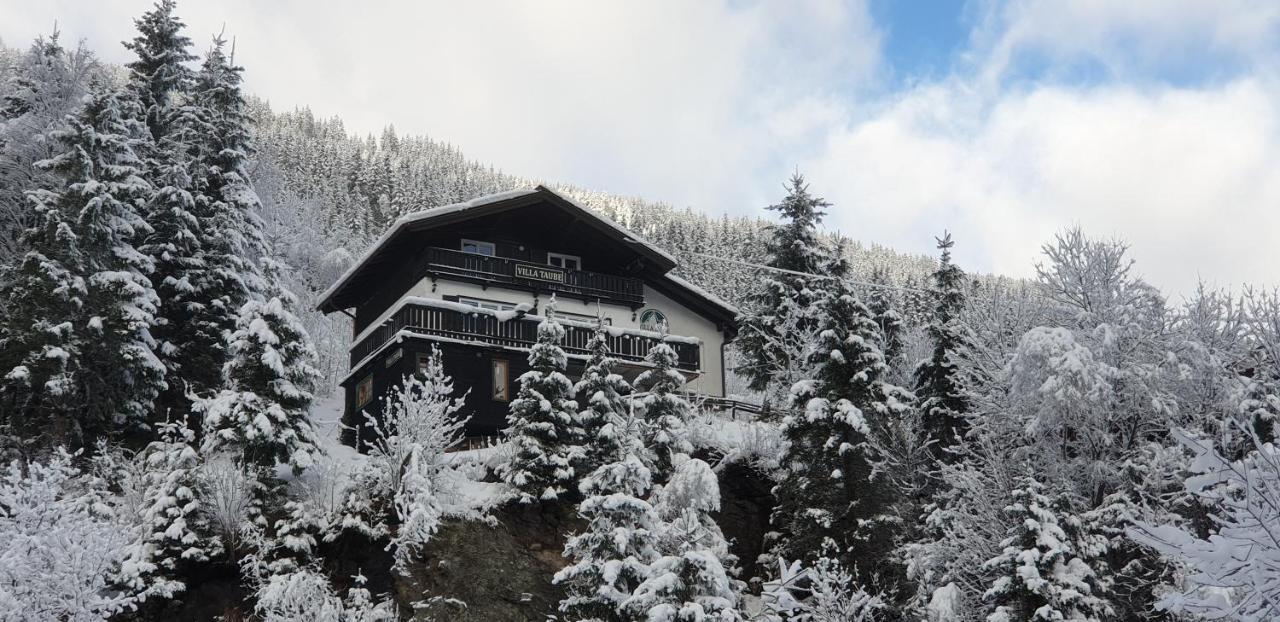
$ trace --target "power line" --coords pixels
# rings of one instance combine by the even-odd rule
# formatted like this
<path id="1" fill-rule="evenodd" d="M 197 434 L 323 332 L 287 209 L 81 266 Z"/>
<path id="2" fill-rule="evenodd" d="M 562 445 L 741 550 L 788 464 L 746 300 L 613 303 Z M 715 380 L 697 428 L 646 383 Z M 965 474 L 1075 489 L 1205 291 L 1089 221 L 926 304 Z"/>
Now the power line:
<path id="1" fill-rule="evenodd" d="M 780 268 L 733 259 L 702 253 L 691 251 L 684 251 L 688 254 L 719 261 L 764 270 L 816 279 L 843 281 L 858 286 L 927 294 L 934 294 L 932 290 L 857 281 L 850 279 L 827 275 L 821 275 Z"/>

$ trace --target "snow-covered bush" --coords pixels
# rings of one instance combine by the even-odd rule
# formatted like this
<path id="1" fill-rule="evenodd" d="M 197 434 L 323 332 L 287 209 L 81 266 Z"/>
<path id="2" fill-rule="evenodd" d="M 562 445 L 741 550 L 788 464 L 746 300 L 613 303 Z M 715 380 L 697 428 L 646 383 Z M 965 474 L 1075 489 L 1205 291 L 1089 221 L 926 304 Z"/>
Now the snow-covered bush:
<path id="1" fill-rule="evenodd" d="M 661 557 L 649 567 L 649 576 L 622 605 L 623 610 L 638 618 L 651 622 L 738 622 L 745 619 L 738 608 L 739 598 L 718 557 L 709 550 L 689 550 L 680 554 Z"/>
<path id="2" fill-rule="evenodd" d="M 798 560 L 788 565 L 784 560 L 779 560 L 779 571 L 775 579 L 765 582 L 761 597 L 763 608 L 762 615 L 764 622 L 871 622 L 887 618 L 888 600 L 878 593 L 868 592 L 852 574 L 831 558 L 821 557 L 811 568 L 804 568 Z"/>
<path id="3" fill-rule="evenodd" d="M 317 568 L 307 567 L 289 573 L 273 575 L 258 589 L 255 612 L 263 622 L 296 622 L 302 620 L 313 622 L 392 622 L 399 619 L 396 609 L 390 601 L 374 601 L 364 585 L 366 579 L 361 575 L 357 575 L 345 598 L 339 597 L 326 576 Z"/>
<path id="4" fill-rule="evenodd" d="M 81 474 L 72 466 L 72 455 L 60 450 L 46 463 L 11 463 L 0 482 L 0 609 L 0 617 L 17 622 L 42 622 L 48 620 L 79 622 L 104 619 L 133 607 L 137 600 L 131 591 L 118 589 L 114 584 L 115 575 L 128 556 L 133 534 L 111 520 L 98 515 L 76 483 Z"/>
<path id="5" fill-rule="evenodd" d="M 196 478 L 198 494 L 202 502 L 200 507 L 205 520 L 220 539 L 225 552 L 233 558 L 241 550 L 244 525 L 249 521 L 261 518 L 262 478 L 256 477 L 243 466 L 225 455 L 204 462 L 196 472 Z"/>

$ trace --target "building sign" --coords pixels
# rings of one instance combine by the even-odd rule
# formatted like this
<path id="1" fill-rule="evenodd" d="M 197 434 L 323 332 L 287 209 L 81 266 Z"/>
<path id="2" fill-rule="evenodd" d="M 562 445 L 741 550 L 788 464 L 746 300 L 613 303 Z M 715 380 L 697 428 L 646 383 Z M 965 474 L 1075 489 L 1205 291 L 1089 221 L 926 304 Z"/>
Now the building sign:
<path id="1" fill-rule="evenodd" d="M 403 349 L 397 348 L 391 352 L 387 358 L 385 363 L 385 367 L 389 368 L 400 360 L 403 356 Z"/>
<path id="2" fill-rule="evenodd" d="M 547 281 L 562 284 L 566 282 L 566 272 L 557 268 L 520 264 L 514 265 L 514 273 L 516 277 Z"/>

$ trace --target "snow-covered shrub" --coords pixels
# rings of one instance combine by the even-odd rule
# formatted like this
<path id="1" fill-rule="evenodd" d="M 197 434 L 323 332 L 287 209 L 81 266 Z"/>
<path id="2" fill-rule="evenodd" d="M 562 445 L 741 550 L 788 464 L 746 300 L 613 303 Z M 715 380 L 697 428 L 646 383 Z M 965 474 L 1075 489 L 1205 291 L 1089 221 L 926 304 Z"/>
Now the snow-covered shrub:
<path id="1" fill-rule="evenodd" d="M 1273 443 L 1263 441 L 1251 427 L 1237 423 L 1239 432 L 1252 439 L 1254 449 L 1238 460 L 1230 460 L 1217 451 L 1210 440 L 1197 438 L 1181 432 L 1177 435 L 1180 442 L 1195 454 L 1186 483 L 1187 489 L 1212 510 L 1213 532 L 1206 538 L 1200 537 L 1191 525 L 1138 523 L 1130 531 L 1130 536 L 1186 568 L 1184 589 L 1169 591 L 1159 602 L 1160 607 L 1171 612 L 1195 615 L 1212 620 L 1240 620 L 1254 622 L 1276 619 L 1280 592 L 1280 451 Z"/>
<path id="2" fill-rule="evenodd" d="M 661 553 L 669 555 L 692 549 L 710 550 L 724 562 L 730 562 L 727 543 L 721 530 L 711 517 L 711 513 L 720 511 L 720 492 L 717 477 L 708 464 L 701 460 L 679 456 L 669 482 L 656 489 L 650 501 L 660 521 L 658 545 Z"/>
<path id="3" fill-rule="evenodd" d="M 661 557 L 649 566 L 649 576 L 622 605 L 623 610 L 638 618 L 651 622 L 738 622 L 745 619 L 738 608 L 739 598 L 718 557 L 709 550 L 689 550 L 680 554 Z"/>
<path id="4" fill-rule="evenodd" d="M 263 622 L 296 622 L 302 620 L 313 622 L 391 622 L 399 619 L 394 605 L 388 601 L 374 601 L 365 586 L 364 576 L 357 575 L 345 599 L 338 596 L 327 577 L 318 568 L 306 567 L 289 573 L 273 575 L 258 589 L 255 611 Z"/>
<path id="5" fill-rule="evenodd" d="M 408 573 L 408 564 L 412 558 L 435 533 L 440 525 L 442 512 L 433 485 L 434 474 L 422 457 L 424 451 L 420 448 L 413 451 L 405 465 L 400 487 L 394 497 L 394 507 L 400 522 L 388 546 L 393 551 L 396 571 Z"/>
<path id="6" fill-rule="evenodd" d="M 254 476 L 250 471 L 227 456 L 219 456 L 202 463 L 196 473 L 199 496 L 202 502 L 200 507 L 205 520 L 220 539 L 226 553 L 233 557 L 241 550 L 244 526 L 248 521 L 260 518 L 261 510 L 259 503 L 262 497 L 261 477 Z"/>
<path id="7" fill-rule="evenodd" d="M 382 415 L 378 419 L 366 413 L 366 425 L 360 436 L 369 443 L 369 463 L 379 478 L 377 493 L 390 500 L 401 488 L 406 465 L 412 455 L 417 452 L 421 466 L 433 480 L 436 473 L 445 467 L 445 452 L 462 442 L 466 422 L 471 418 L 458 414 L 465 404 L 465 395 L 454 399 L 453 379 L 444 372 L 440 350 L 434 346 L 422 372 L 407 376 L 384 398 Z"/>
<path id="8" fill-rule="evenodd" d="M 2 619 L 18 622 L 42 622 L 48 620 L 65 620 L 75 622 L 102 620 L 133 607 L 137 599 L 130 591 L 121 591 L 113 584 L 116 573 L 127 557 L 133 534 L 111 520 L 95 514 L 93 505 L 77 488 L 76 481 L 80 474 L 72 465 L 72 455 L 60 450 L 46 463 L 11 463 L 0 482 L 0 610 Z"/>

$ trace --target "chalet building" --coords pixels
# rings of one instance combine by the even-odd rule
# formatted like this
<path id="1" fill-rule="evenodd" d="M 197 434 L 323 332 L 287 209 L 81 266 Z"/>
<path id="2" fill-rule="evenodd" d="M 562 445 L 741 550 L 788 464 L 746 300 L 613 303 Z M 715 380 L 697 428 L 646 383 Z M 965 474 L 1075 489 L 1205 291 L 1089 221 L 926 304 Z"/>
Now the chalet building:
<path id="1" fill-rule="evenodd" d="M 680 371 L 689 379 L 688 391 L 722 399 L 725 392 L 724 346 L 734 338 L 736 311 L 731 305 L 671 274 L 677 263 L 673 257 L 606 218 L 543 186 L 534 189 L 506 192 L 412 214 L 399 219 L 323 296 L 317 308 L 324 313 L 343 312 L 354 318 L 349 374 L 342 380 L 348 422 L 363 410 L 377 415 L 384 393 L 419 366 L 434 344 L 442 350 L 446 369 L 460 391 L 470 389 L 466 409 L 473 415 L 467 430 L 468 436 L 492 436 L 505 427 L 509 401 L 514 397 L 547 302 L 556 296 L 556 316 L 567 331 L 562 346 L 569 357 L 571 379 L 581 373 L 598 314 L 610 325 L 610 344 L 621 374 L 633 380 L 647 367 L 644 358 L 651 346 L 665 338 L 677 353 Z"/>

